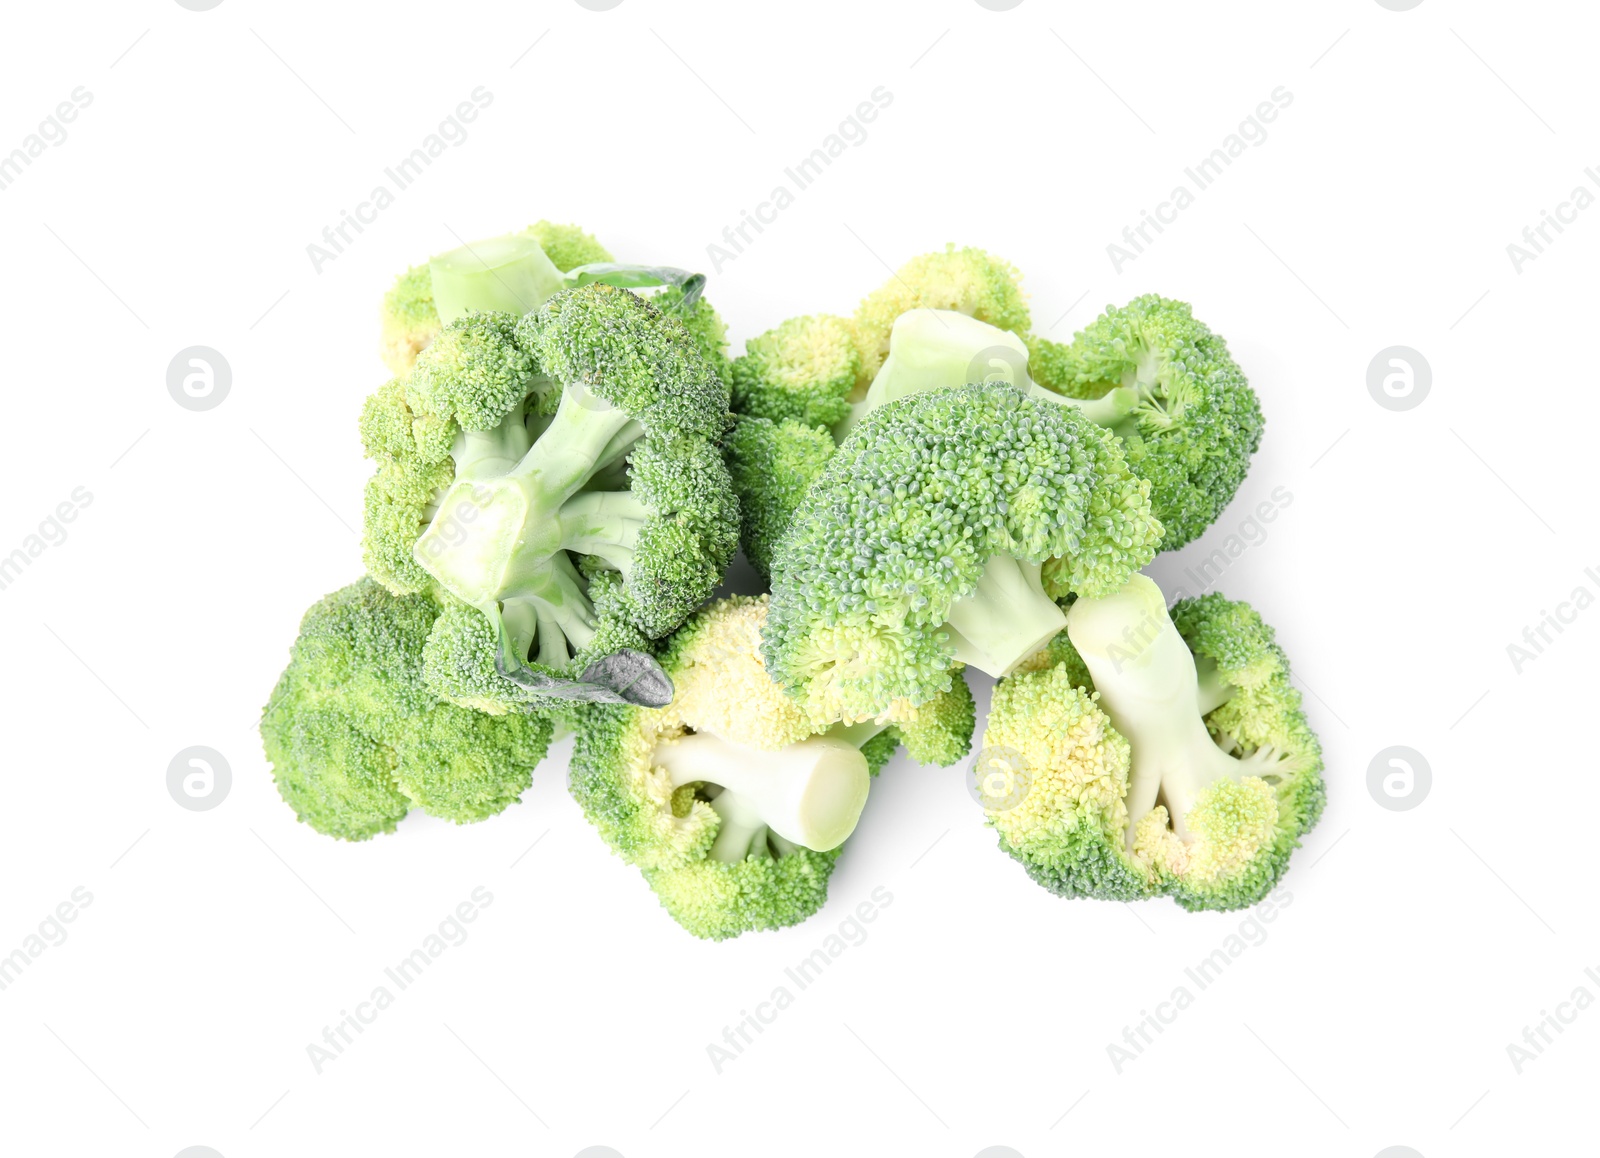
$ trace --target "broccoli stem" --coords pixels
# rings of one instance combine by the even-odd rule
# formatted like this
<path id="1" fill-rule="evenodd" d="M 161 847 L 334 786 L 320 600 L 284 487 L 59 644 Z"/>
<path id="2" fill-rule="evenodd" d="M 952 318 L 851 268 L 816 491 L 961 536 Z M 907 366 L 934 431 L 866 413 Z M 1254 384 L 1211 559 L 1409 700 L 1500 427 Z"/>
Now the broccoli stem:
<path id="1" fill-rule="evenodd" d="M 1041 564 L 1020 562 L 1007 554 L 991 556 L 974 591 L 952 603 L 945 625 L 955 649 L 955 659 L 998 678 L 1009 673 L 1016 665 L 1045 646 L 1067 623 L 1067 618 L 1045 592 L 1041 580 Z"/>
<path id="2" fill-rule="evenodd" d="M 645 505 L 629 491 L 584 491 L 570 500 L 560 510 L 560 541 L 563 549 L 599 557 L 622 574 L 626 581 L 629 577 L 640 530 L 649 513 Z"/>
<path id="3" fill-rule="evenodd" d="M 858 749 L 893 725 L 886 722 L 881 723 L 875 720 L 866 720 L 850 724 L 836 724 L 828 729 L 824 735 L 841 740 Z"/>
<path id="4" fill-rule="evenodd" d="M 822 735 L 809 737 L 775 752 L 755 749 L 706 733 L 693 733 L 657 744 L 653 764 L 666 770 L 674 787 L 697 783 L 715 784 L 722 789 L 710 802 L 721 822 L 710 856 L 716 861 L 735 862 L 766 853 L 767 832 L 787 842 L 822 852 L 838 847 L 856 827 L 871 783 L 866 762 L 857 747 L 839 738 Z"/>
<path id="5" fill-rule="evenodd" d="M 523 234 L 512 234 L 468 244 L 429 260 L 431 287 L 435 306 L 442 322 L 447 324 L 470 312 L 504 312 L 521 316 L 537 308 L 564 287 L 563 276 L 533 237 Z"/>
<path id="6" fill-rule="evenodd" d="M 1170 619 L 1159 587 L 1144 575 L 1136 575 L 1118 593 L 1101 599 L 1078 598 L 1067 615 L 1069 637 L 1086 664 L 1101 702 L 1114 727 L 1128 740 L 1132 751 L 1127 807 L 1128 811 L 1127 846 L 1132 852 L 1139 823 L 1163 798 L 1176 835 L 1188 843 L 1192 838 L 1186 820 L 1202 790 L 1213 781 L 1262 774 L 1272 755 L 1266 749 L 1261 760 L 1238 760 L 1220 749 L 1204 725 L 1205 708 L 1195 659 Z M 1224 685 L 1214 678 L 1205 698 L 1213 698 Z"/>
<path id="7" fill-rule="evenodd" d="M 1103 427 L 1114 428 L 1128 418 L 1138 400 L 1138 395 L 1134 390 L 1121 386 L 1115 386 L 1099 398 L 1089 399 L 1072 398 L 1042 387 L 1030 391 L 1031 396 L 1053 402 L 1079 410 L 1091 421 Z"/>

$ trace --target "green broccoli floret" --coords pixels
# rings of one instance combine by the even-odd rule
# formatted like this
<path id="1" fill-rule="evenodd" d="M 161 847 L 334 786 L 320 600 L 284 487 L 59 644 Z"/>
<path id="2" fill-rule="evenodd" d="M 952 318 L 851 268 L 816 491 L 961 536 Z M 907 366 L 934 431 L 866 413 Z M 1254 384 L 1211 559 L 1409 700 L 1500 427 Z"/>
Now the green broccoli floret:
<path id="1" fill-rule="evenodd" d="M 409 371 L 419 353 L 437 334 L 441 324 L 434 304 L 430 269 L 425 265 L 411 267 L 397 278 L 395 284 L 384 296 L 381 312 L 382 331 L 380 353 L 386 366 L 396 375 L 403 375 Z"/>
<path id="2" fill-rule="evenodd" d="M 727 355 L 727 327 L 721 316 L 697 288 L 686 288 L 680 285 L 669 285 L 647 298 L 659 311 L 678 320 L 695 340 L 704 355 L 724 382 L 730 381 L 730 362 Z"/>
<path id="3" fill-rule="evenodd" d="M 1003 782 L 993 795 L 1013 797 L 987 813 L 1004 849 L 1039 883 L 1060 896 L 1125 900 L 1168 894 L 1187 910 L 1236 909 L 1256 903 L 1281 879 L 1293 849 L 1318 820 L 1324 801 L 1321 754 L 1271 630 L 1249 606 L 1214 594 L 1176 604 L 1170 617 L 1155 583 L 1137 575 L 1119 593 L 1074 601 L 1057 651 L 1072 660 L 1015 673 L 997 685 L 984 737 L 990 770 Z"/>
<path id="4" fill-rule="evenodd" d="M 426 688 L 422 676 L 422 651 L 439 610 L 433 600 L 422 595 L 394 596 L 370 578 L 365 578 L 318 601 L 305 615 L 289 662 L 263 712 L 259 731 L 281 795 L 302 820 L 321 833 L 353 841 L 392 831 L 412 806 L 462 824 L 483 819 L 513 804 L 530 784 L 533 767 L 545 756 L 553 726 L 543 715 L 526 713 L 495 719 L 441 701 Z"/>
<path id="5" fill-rule="evenodd" d="M 791 419 L 807 426 L 834 426 L 849 413 L 850 398 L 860 374 L 860 357 L 853 325 L 848 319 L 826 315 L 793 318 L 747 342 L 745 354 L 733 362 L 731 369 L 732 407 L 739 413 L 780 422 Z"/>
<path id="6" fill-rule="evenodd" d="M 809 426 L 791 419 L 778 423 L 765 418 L 739 416 L 725 441 L 724 448 L 733 486 L 740 502 L 741 542 L 748 560 L 764 580 L 770 580 L 772 554 L 812 481 L 820 474 L 837 447 L 825 427 Z"/>
<path id="7" fill-rule="evenodd" d="M 938 708 L 848 728 L 819 728 L 767 678 L 759 652 L 760 631 L 768 613 L 768 599 L 735 596 L 710 604 L 679 630 L 667 644 L 660 662 L 677 689 L 673 703 L 662 709 L 597 705 L 580 717 L 570 776 L 572 794 L 612 849 L 640 869 L 670 915 L 696 936 L 718 939 L 795 924 L 820 909 L 840 847 L 854 828 L 867 796 L 870 780 L 895 751 L 901 726 L 917 738 L 920 750 L 960 758 L 971 740 L 971 697 L 954 694 Z"/>
<path id="8" fill-rule="evenodd" d="M 1036 382 L 1071 399 L 1083 400 L 1090 415 L 1122 437 L 1131 468 L 1152 483 L 1152 507 L 1166 530 L 1162 550 L 1178 548 L 1198 537 L 1233 498 L 1261 441 L 1263 420 L 1258 401 L 1222 339 L 1193 317 L 1188 304 L 1147 294 L 1120 308 L 1111 307 L 1066 345 L 1035 337 L 1031 343 L 1030 370 Z"/>
<path id="9" fill-rule="evenodd" d="M 1023 336 L 1030 330 L 1030 317 L 1018 271 L 1009 263 L 973 247 L 957 249 L 951 244 L 943 251 L 914 257 L 860 304 L 853 321 L 861 363 L 858 384 L 863 388 L 870 384 L 888 354 L 890 334 L 897 318 L 913 309 L 951 310 Z"/>
<path id="10" fill-rule="evenodd" d="M 595 237 L 574 224 L 558 224 L 545 220 L 540 220 L 525 231 L 535 239 L 557 270 L 566 272 L 583 265 L 614 262 L 615 258 Z"/>
<path id="11" fill-rule="evenodd" d="M 952 666 L 957 660 L 998 676 L 1048 643 L 1066 622 L 1052 597 L 1068 593 L 1109 594 L 1152 557 L 1162 529 L 1149 510 L 1148 485 L 1131 474 L 1114 437 L 1071 409 L 1032 398 L 1012 387 L 973 385 L 921 394 L 885 404 L 856 428 L 807 492 L 774 558 L 772 610 L 763 645 L 768 670 L 819 719 L 857 720 L 878 717 L 895 701 L 919 706 L 952 686 Z"/>
<path id="12" fill-rule="evenodd" d="M 401 275 L 384 299 L 382 356 L 394 375 L 408 374 L 421 350 L 437 335 L 442 325 L 474 312 L 507 312 L 519 316 L 536 309 L 560 290 L 598 283 L 627 287 L 668 286 L 677 293 L 676 299 L 662 299 L 657 305 L 680 308 L 685 322 L 697 334 L 720 322 L 713 310 L 696 308 L 705 277 L 670 267 L 616 264 L 608 250 L 577 226 L 541 221 L 518 232 L 471 243 L 439 255 Z M 722 371 L 720 351 L 714 359 Z"/>
<path id="13" fill-rule="evenodd" d="M 440 695 L 479 707 L 548 701 L 551 679 L 587 681 L 590 665 L 675 629 L 713 590 L 737 546 L 738 512 L 717 440 L 727 423 L 727 388 L 682 325 L 627 290 L 598 284 L 560 294 L 519 321 L 509 314 L 473 314 L 447 324 L 406 381 L 380 389 L 363 413 L 363 439 L 380 466 L 367 491 L 366 552 L 372 574 L 398 593 L 433 589 L 487 617 L 488 628 L 476 627 L 462 610 L 441 618 L 441 640 L 430 647 L 428 670 Z M 499 642 L 498 655 L 477 650 L 486 633 Z"/>

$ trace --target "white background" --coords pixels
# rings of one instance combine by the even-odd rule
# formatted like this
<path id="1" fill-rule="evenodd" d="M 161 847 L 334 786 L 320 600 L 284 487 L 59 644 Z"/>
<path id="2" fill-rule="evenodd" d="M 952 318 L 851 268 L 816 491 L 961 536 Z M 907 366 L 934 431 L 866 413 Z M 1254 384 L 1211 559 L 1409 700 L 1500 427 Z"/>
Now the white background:
<path id="1" fill-rule="evenodd" d="M 1584 1150 L 1600 1021 L 1588 1010 L 1518 1075 L 1505 1048 L 1600 966 L 1594 895 L 1594 661 L 1600 611 L 1587 611 L 1518 675 L 1505 649 L 1600 565 L 1592 524 L 1594 267 L 1600 212 L 1585 212 L 1518 274 L 1505 248 L 1600 165 L 1592 82 L 1596 25 L 1586 5 L 1428 1 L 1405 13 L 1372 3 L 1088 4 L 749 5 L 625 2 L 600 14 L 571 3 L 330 5 L 227 0 L 210 13 L 141 2 L 12 6 L 0 76 L 0 151 L 9 150 L 79 84 L 94 102 L 0 197 L 5 362 L 0 555 L 18 546 L 78 486 L 94 501 L 0 598 L 7 791 L 0 831 L 0 954 L 17 947 L 79 885 L 94 901 L 0 998 L 0 1150 L 27 1155 L 278 1155 L 571 1154 L 602 1143 L 624 1154 L 971 1154 L 1002 1143 L 1023 1154 L 1370 1155 L 1402 1143 L 1429 1157 Z M 1185 299 L 1232 344 L 1269 419 L 1249 480 L 1207 539 L 1151 569 L 1170 585 L 1281 486 L 1293 500 L 1217 585 L 1275 622 L 1326 748 L 1329 809 L 1288 873 L 1289 908 L 1120 1075 L 1106 1050 L 1249 917 L 1054 899 L 999 853 L 957 771 L 891 765 L 835 875 L 829 907 L 803 927 L 711 945 L 685 935 L 585 824 L 565 788 L 562 744 L 517 808 L 471 829 L 413 816 L 392 837 L 343 845 L 297 825 L 274 791 L 254 728 L 305 606 L 360 574 L 360 400 L 380 383 L 376 304 L 395 272 L 431 253 L 543 217 L 581 222 L 622 258 L 712 268 L 706 249 L 880 85 L 894 97 L 870 131 L 710 283 L 736 342 L 800 311 L 847 311 L 903 260 L 949 241 L 985 246 L 1024 269 L 1037 329 L 1065 339 L 1106 304 L 1151 291 Z M 481 884 L 494 902 L 435 966 L 319 1076 L 306 1049 Z M 480 84 L 494 101 L 453 147 L 320 274 L 305 249 Z M 1281 85 L 1294 97 L 1269 130 L 1120 274 L 1105 249 Z M 706 1050 L 880 886 L 894 898 L 854 946 L 719 1075 Z M 217 409 L 193 414 L 166 393 L 168 361 L 194 343 L 224 352 L 234 385 Z M 215 811 L 181 810 L 165 788 L 172 755 L 200 743 L 226 755 L 234 785 Z M 1372 356 L 1397 343 L 1424 353 L 1433 391 L 1404 414 L 1377 406 L 1365 383 Z M 1434 785 L 1419 808 L 1391 812 L 1368 794 L 1368 762 L 1396 743 L 1425 754 Z"/>

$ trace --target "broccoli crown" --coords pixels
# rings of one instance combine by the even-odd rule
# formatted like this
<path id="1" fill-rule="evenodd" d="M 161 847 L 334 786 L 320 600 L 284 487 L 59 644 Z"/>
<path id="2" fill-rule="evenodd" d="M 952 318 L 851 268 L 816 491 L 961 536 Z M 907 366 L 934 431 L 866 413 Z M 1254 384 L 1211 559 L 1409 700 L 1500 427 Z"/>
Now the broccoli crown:
<path id="1" fill-rule="evenodd" d="M 398 277 L 383 299 L 381 313 L 382 329 L 380 355 L 392 373 L 402 375 L 409 372 L 417 356 L 437 334 L 441 324 L 433 298 L 430 269 L 427 265 L 413 266 Z"/>
<path id="2" fill-rule="evenodd" d="M 1045 658 L 1003 680 L 996 688 L 984 738 L 989 770 L 998 774 L 1000 805 L 987 812 L 1002 849 L 1019 861 L 1034 880 L 1061 896 L 1124 900 L 1169 894 L 1187 910 L 1236 909 L 1256 903 L 1278 883 L 1301 836 L 1315 825 L 1324 803 L 1321 752 L 1272 631 L 1248 605 L 1213 594 L 1175 604 L 1169 619 L 1154 585 L 1139 577 L 1125 592 L 1082 610 L 1106 618 L 1086 626 L 1076 610 Z M 1197 700 L 1197 663 L 1214 664 L 1219 706 Z M 1081 654 L 1072 638 L 1082 640 L 1090 655 Z"/>
<path id="3" fill-rule="evenodd" d="M 731 368 L 727 353 L 727 327 L 721 316 L 704 296 L 696 294 L 686 307 L 685 303 L 690 296 L 681 285 L 668 285 L 648 299 L 651 305 L 662 313 L 679 321 L 689 333 L 708 362 L 724 383 L 730 381 Z"/>
<path id="4" fill-rule="evenodd" d="M 526 318 L 494 313 L 471 313 L 446 325 L 407 378 L 389 383 L 369 399 L 362 418 L 362 440 L 380 466 L 367 487 L 365 550 L 370 573 L 397 594 L 430 591 L 451 608 L 428 651 L 428 679 L 443 698 L 482 709 L 552 701 L 548 679 L 579 678 L 596 661 L 673 631 L 712 591 L 737 547 L 738 507 L 717 441 L 728 422 L 727 387 L 682 325 L 627 290 L 596 284 L 559 294 Z M 513 678 L 527 668 L 545 682 Z"/>
<path id="5" fill-rule="evenodd" d="M 558 224 L 541 219 L 526 230 L 537 242 L 551 262 L 558 270 L 565 272 L 582 265 L 615 261 L 612 254 L 593 236 L 574 224 Z"/>
<path id="6" fill-rule="evenodd" d="M 544 756 L 553 731 L 549 719 L 530 713 L 496 719 L 442 702 L 423 685 L 422 653 L 439 608 L 425 595 L 396 596 L 368 577 L 319 600 L 305 615 L 287 667 L 263 712 L 259 731 L 281 795 L 303 821 L 324 834 L 355 841 L 392 830 L 412 806 L 460 823 L 484 819 L 513 803 L 529 785 L 533 768 Z"/>
<path id="7" fill-rule="evenodd" d="M 1190 542 L 1209 527 L 1238 490 L 1262 437 L 1263 419 L 1256 397 L 1222 339 L 1193 317 L 1188 304 L 1147 294 L 1120 308 L 1111 307 L 1066 345 L 1038 338 L 1031 341 L 1030 371 L 1039 384 L 1075 399 L 1097 399 L 1121 385 L 1136 394 L 1132 413 L 1115 421 L 1111 428 L 1123 439 L 1130 467 L 1152 483 L 1151 505 L 1166 530 L 1161 549 L 1172 549 Z"/>
<path id="8" fill-rule="evenodd" d="M 951 310 L 966 314 L 1004 330 L 1026 335 L 1030 327 L 1030 315 L 1020 283 L 1020 273 L 1009 263 L 978 249 L 947 246 L 945 251 L 916 256 L 899 269 L 892 278 L 862 301 L 855 316 L 855 330 L 861 365 L 857 383 L 864 387 L 872 380 L 889 351 L 889 339 L 896 318 L 910 310 L 924 308 Z"/>
<path id="9" fill-rule="evenodd" d="M 772 555 L 810 485 L 835 452 L 835 443 L 825 428 L 810 426 L 791 419 L 775 422 L 766 418 L 738 416 L 723 446 L 740 512 L 742 545 L 747 558 L 764 580 L 770 580 Z"/>
<path id="10" fill-rule="evenodd" d="M 960 659 L 998 676 L 1048 642 L 1065 622 L 1042 582 L 1059 594 L 1112 592 L 1151 557 L 1162 530 L 1149 511 L 1148 485 L 1130 473 L 1115 439 L 1072 409 L 1033 399 L 1011 387 L 975 385 L 909 396 L 873 411 L 841 446 L 807 493 L 774 557 L 772 607 L 763 647 L 768 670 L 820 720 L 876 718 L 897 701 L 917 706 L 952 687 L 952 663 Z"/>
<path id="11" fill-rule="evenodd" d="M 849 398 L 861 374 L 861 359 L 852 322 L 829 314 L 791 318 L 777 327 L 747 341 L 745 353 L 731 364 L 732 405 L 736 412 L 781 422 L 790 418 L 808 426 L 834 426 L 849 413 Z"/>
<path id="12" fill-rule="evenodd" d="M 682 627 L 665 646 L 660 662 L 675 684 L 676 697 L 666 709 L 598 704 L 580 717 L 569 778 L 573 796 L 613 850 L 641 870 L 672 918 L 697 936 L 715 939 L 796 924 L 822 907 L 839 846 L 859 812 L 872 760 L 880 766 L 893 750 L 893 741 L 873 740 L 870 754 L 820 735 L 802 708 L 773 685 L 762 666 L 758 639 L 768 611 L 768 599 L 735 596 L 711 604 Z M 791 838 L 800 829 L 820 826 L 833 833 L 826 849 L 812 849 Z M 800 797 L 824 801 L 823 816 L 808 815 Z M 847 801 L 835 793 L 843 783 L 854 793 Z"/>

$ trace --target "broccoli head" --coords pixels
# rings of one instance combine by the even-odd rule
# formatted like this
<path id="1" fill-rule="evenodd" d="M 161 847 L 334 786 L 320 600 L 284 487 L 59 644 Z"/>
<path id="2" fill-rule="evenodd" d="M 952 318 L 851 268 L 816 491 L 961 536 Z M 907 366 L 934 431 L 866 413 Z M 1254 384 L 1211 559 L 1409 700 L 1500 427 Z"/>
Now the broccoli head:
<path id="1" fill-rule="evenodd" d="M 263 712 L 259 731 L 281 795 L 302 820 L 321 833 L 353 841 L 392 831 L 412 806 L 459 823 L 478 821 L 501 811 L 521 796 L 551 740 L 552 723 L 542 715 L 526 713 L 496 719 L 444 702 L 430 692 L 422 679 L 422 653 L 439 608 L 425 595 L 396 596 L 368 577 L 318 601 L 305 615 L 289 662 Z"/>
<path id="2" fill-rule="evenodd" d="M 696 936 L 714 939 L 795 924 L 820 909 L 840 847 L 856 826 L 873 776 L 902 740 L 901 724 L 889 717 L 868 726 L 820 728 L 768 679 L 759 651 L 760 632 L 768 612 L 768 599 L 734 596 L 705 607 L 669 640 L 660 661 L 677 689 L 673 702 L 663 709 L 599 704 L 580 717 L 569 782 L 576 800 L 613 850 L 641 870 L 670 915 Z M 973 724 L 970 694 L 954 694 L 929 711 L 907 714 L 904 737 L 920 753 L 960 759 L 970 741 Z"/>
<path id="3" fill-rule="evenodd" d="M 1122 438 L 1131 468 L 1152 483 L 1152 507 L 1166 530 L 1162 550 L 1178 548 L 1198 537 L 1234 497 L 1262 437 L 1263 420 L 1258 401 L 1221 337 L 1193 317 L 1188 304 L 1147 294 L 1120 308 L 1110 308 L 1066 345 L 1039 338 L 1032 339 L 1030 369 L 1035 382 L 1085 406 L 1091 415 Z"/>
<path id="4" fill-rule="evenodd" d="M 770 419 L 776 422 L 792 419 L 808 426 L 834 426 L 849 413 L 850 398 L 860 375 L 860 357 L 853 325 L 848 319 L 826 315 L 793 318 L 747 342 L 744 355 L 734 361 L 731 370 L 732 406 L 738 413 Z"/>
<path id="5" fill-rule="evenodd" d="M 900 398 L 873 411 L 842 445 L 807 492 L 773 558 L 772 609 L 763 639 L 767 670 L 818 719 L 874 719 L 898 701 L 917 706 L 952 687 L 952 665 L 961 661 L 998 677 L 1049 642 L 1066 623 L 1053 597 L 1071 592 L 1107 596 L 1152 557 L 1162 529 L 1149 511 L 1149 485 L 1131 474 L 1114 437 L 1072 409 L 1034 399 L 1007 385 L 972 385 Z"/>
<path id="6" fill-rule="evenodd" d="M 1069 609 L 1067 631 L 1050 649 L 1062 659 L 1052 667 L 1035 662 L 997 685 L 983 741 L 991 773 L 1020 779 L 988 815 L 1003 850 L 1019 861 L 1034 880 L 1061 896 L 1124 900 L 1170 894 L 1186 910 L 1238 909 L 1258 902 L 1282 878 L 1292 851 L 1319 818 L 1324 800 L 1321 753 L 1271 630 L 1249 606 L 1213 594 L 1176 604 L 1170 617 L 1158 586 L 1138 575 L 1120 591 L 1105 598 L 1079 598 Z"/>
<path id="7" fill-rule="evenodd" d="M 443 618 L 426 667 L 441 695 L 479 707 L 540 701 L 559 693 L 550 680 L 587 680 L 591 665 L 674 630 L 712 591 L 737 547 L 738 511 L 718 443 L 727 419 L 727 388 L 685 327 L 627 290 L 596 284 L 559 294 L 520 321 L 510 314 L 472 314 L 447 324 L 404 382 L 389 384 L 370 399 L 361 424 L 368 452 L 380 465 L 367 490 L 366 551 L 370 571 L 396 593 L 432 590 L 488 619 L 485 628 L 459 608 Z M 497 651 L 484 654 L 478 644 L 487 637 L 498 641 Z"/>
<path id="8" fill-rule="evenodd" d="M 835 452 L 835 441 L 825 428 L 788 419 L 778 422 L 759 417 L 739 416 L 723 445 L 734 489 L 738 497 L 741 521 L 741 542 L 748 560 L 764 580 L 770 581 L 772 555 L 808 488 Z"/>
<path id="9" fill-rule="evenodd" d="M 908 310 L 924 308 L 955 311 L 1023 336 L 1030 330 L 1030 317 L 1018 271 L 1009 263 L 976 248 L 957 248 L 950 244 L 943 252 L 930 253 L 913 258 L 860 304 L 853 321 L 861 363 L 858 384 L 864 388 L 872 381 L 889 352 L 890 335 L 895 321 Z"/>

